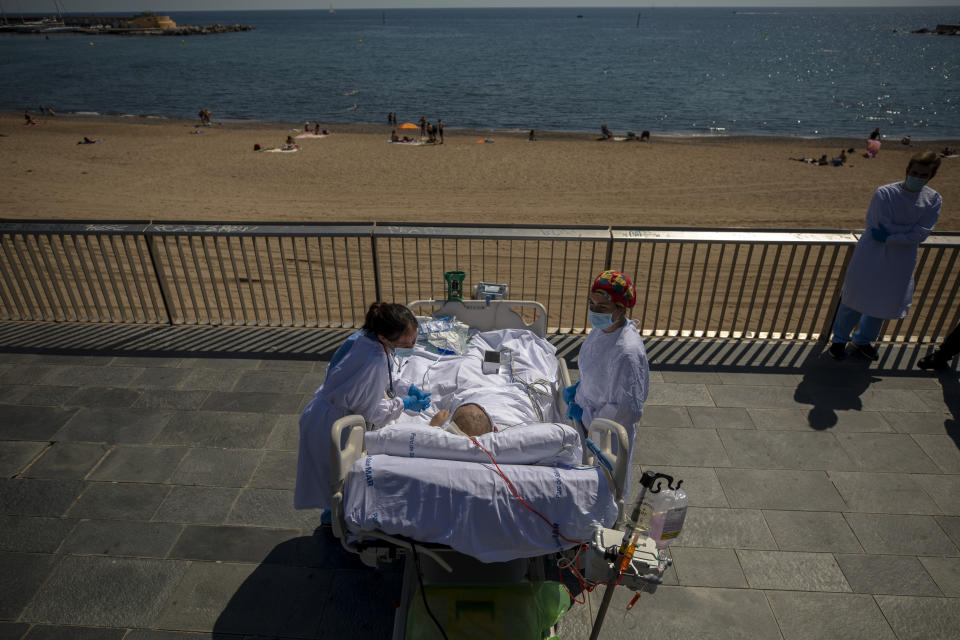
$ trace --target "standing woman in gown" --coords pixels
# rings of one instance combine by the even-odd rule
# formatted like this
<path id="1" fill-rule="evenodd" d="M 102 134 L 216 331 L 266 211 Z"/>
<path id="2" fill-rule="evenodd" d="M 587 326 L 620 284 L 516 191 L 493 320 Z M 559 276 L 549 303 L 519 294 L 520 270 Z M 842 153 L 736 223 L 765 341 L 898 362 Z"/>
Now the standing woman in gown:
<path id="1" fill-rule="evenodd" d="M 398 372 L 402 360 L 410 355 L 416 342 L 418 325 L 413 313 L 404 305 L 376 302 L 368 310 L 363 327 L 348 338 L 331 359 L 324 382 L 317 390 L 301 416 L 298 466 L 294 502 L 296 509 L 319 508 L 328 510 L 331 496 L 330 467 L 331 430 L 335 421 L 348 415 L 359 414 L 376 429 L 395 421 L 404 411 L 420 412 L 430 406 L 429 393 L 423 393 L 413 385 L 400 387 Z"/>
<path id="2" fill-rule="evenodd" d="M 610 419 L 622 425 L 627 431 L 630 450 L 628 454 L 632 459 L 637 423 L 642 416 L 649 389 L 649 366 L 643 341 L 636 321 L 626 319 L 627 310 L 635 305 L 636 295 L 633 283 L 623 272 L 608 270 L 599 274 L 593 281 L 588 302 L 588 316 L 592 329 L 582 344 L 578 359 L 579 374 L 578 383 L 564 390 L 563 396 L 568 402 L 568 416 L 580 420 L 587 429 L 595 418 Z M 629 464 L 625 494 L 629 491 Z"/>
<path id="3" fill-rule="evenodd" d="M 878 339 L 884 319 L 906 318 L 910 308 L 914 291 L 914 270 L 917 262 L 919 245 L 930 235 L 938 219 L 942 203 L 941 195 L 926 184 L 936 175 L 941 160 L 932 150 L 912 156 L 908 164 L 903 180 L 877 187 L 866 214 L 865 230 L 857 244 L 845 274 L 841 300 L 835 317 L 830 355 L 839 361 L 845 358 L 849 341 L 855 349 L 870 360 L 878 360 L 879 354 L 873 343 Z"/>

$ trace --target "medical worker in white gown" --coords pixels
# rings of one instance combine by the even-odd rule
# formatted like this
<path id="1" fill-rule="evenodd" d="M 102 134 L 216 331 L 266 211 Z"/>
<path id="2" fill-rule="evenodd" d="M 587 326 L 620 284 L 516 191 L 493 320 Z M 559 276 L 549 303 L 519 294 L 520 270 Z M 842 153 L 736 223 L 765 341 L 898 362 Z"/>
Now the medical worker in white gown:
<path id="1" fill-rule="evenodd" d="M 925 184 L 936 175 L 941 159 L 931 151 L 912 156 L 904 180 L 876 188 L 867 212 L 864 232 L 857 245 L 845 275 L 841 301 L 835 318 L 830 354 L 837 359 L 845 358 L 847 343 L 851 341 L 856 349 L 872 360 L 878 359 L 878 353 L 872 343 L 877 340 L 884 319 L 904 318 L 908 314 L 914 291 L 914 271 L 918 255 L 918 245 L 929 236 L 939 216 L 942 200 L 940 195 Z M 850 336 L 857 324 L 857 331 Z"/>
<path id="2" fill-rule="evenodd" d="M 363 328 L 350 336 L 334 355 L 328 367 L 324 383 L 316 392 L 301 416 L 298 466 L 294 500 L 295 509 L 329 508 L 331 495 L 330 465 L 331 429 L 336 419 L 353 414 L 361 414 L 369 425 L 381 427 L 395 420 L 405 411 L 419 412 L 430 406 L 429 395 L 408 384 L 398 384 L 397 368 L 400 360 L 411 353 L 417 338 L 417 322 L 411 311 L 402 304 L 373 303 L 368 311 Z"/>
<path id="3" fill-rule="evenodd" d="M 579 419 L 587 429 L 595 418 L 605 418 L 614 420 L 626 429 L 629 439 L 629 455 L 632 460 L 637 423 L 642 416 L 649 389 L 649 366 L 643 341 L 636 321 L 626 319 L 627 310 L 635 305 L 636 295 L 633 283 L 624 273 L 610 270 L 597 275 L 591 287 L 588 314 L 592 329 L 582 344 L 578 357 L 579 375 L 577 384 L 564 390 L 564 399 L 568 401 L 568 417 Z M 628 470 L 626 492 L 630 491 Z"/>

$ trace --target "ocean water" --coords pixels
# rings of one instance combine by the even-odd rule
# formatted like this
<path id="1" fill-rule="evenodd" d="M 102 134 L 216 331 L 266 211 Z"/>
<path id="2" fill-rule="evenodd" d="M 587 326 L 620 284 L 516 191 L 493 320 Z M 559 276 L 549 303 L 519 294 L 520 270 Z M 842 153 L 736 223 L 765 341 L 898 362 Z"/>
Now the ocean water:
<path id="1" fill-rule="evenodd" d="M 596 131 L 603 122 L 614 130 L 649 130 L 656 135 L 717 135 L 864 136 L 877 126 L 887 137 L 910 135 L 917 139 L 960 138 L 960 38 L 909 34 L 910 30 L 960 21 L 957 7 L 882 9 L 687 9 L 647 8 L 392 10 L 194 12 L 170 14 L 180 24 L 243 23 L 256 27 L 253 32 L 181 38 L 69 35 L 0 35 L 0 110 L 19 110 L 45 104 L 63 112 L 193 118 L 202 107 L 212 109 L 214 119 L 386 123 L 386 112 L 396 112 L 402 121 L 442 118 L 448 127 L 505 130 Z"/>

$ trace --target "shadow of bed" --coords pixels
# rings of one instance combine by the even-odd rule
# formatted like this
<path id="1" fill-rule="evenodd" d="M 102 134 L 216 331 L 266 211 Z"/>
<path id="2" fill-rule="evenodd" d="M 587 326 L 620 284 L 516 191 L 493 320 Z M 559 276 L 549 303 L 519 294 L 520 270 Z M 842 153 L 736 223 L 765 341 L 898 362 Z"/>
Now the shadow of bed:
<path id="1" fill-rule="evenodd" d="M 395 608 L 400 599 L 402 568 L 400 562 L 383 569 L 374 569 L 364 566 L 357 557 L 345 551 L 337 540 L 321 528 L 313 535 L 290 539 L 274 547 L 260 564 L 243 582 L 232 596 L 214 624 L 212 638 L 219 640 L 256 637 L 273 639 L 332 638 L 380 639 L 391 636 Z"/>

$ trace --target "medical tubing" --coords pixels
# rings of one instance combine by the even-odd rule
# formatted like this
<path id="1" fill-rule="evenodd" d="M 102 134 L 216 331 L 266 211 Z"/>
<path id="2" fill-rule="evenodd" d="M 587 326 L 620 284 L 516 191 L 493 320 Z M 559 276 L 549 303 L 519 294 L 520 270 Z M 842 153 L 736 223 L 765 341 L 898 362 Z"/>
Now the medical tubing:
<path id="1" fill-rule="evenodd" d="M 417 574 L 421 594 L 426 611 L 445 640 L 450 640 L 442 626 L 437 619 L 430 608 L 426 597 L 421 568 L 420 561 L 415 544 L 411 544 L 411 548 L 414 556 L 415 569 Z"/>
<path id="2" fill-rule="evenodd" d="M 572 594 L 563 581 L 562 569 L 567 569 L 577 581 L 582 593 L 589 594 L 599 586 L 604 585 L 615 587 L 621 583 L 623 575 L 623 571 L 618 571 L 617 581 L 614 583 L 607 581 L 598 581 L 591 585 L 583 578 L 580 567 L 580 554 L 588 545 L 582 545 L 578 547 L 576 555 L 572 561 L 561 558 L 557 563 L 560 582 L 572 600 L 578 604 L 584 604 L 587 600 L 586 595 L 583 601 L 579 600 Z M 571 566 L 575 561 L 576 567 Z"/>
<path id="3" fill-rule="evenodd" d="M 523 506 L 547 523 L 550 528 L 557 536 L 565 541 L 575 545 L 585 545 L 584 541 L 575 540 L 568 538 L 562 534 L 557 526 L 550 522 L 551 521 L 527 503 L 520 495 L 513 484 L 501 469 L 490 452 L 479 443 L 473 436 L 469 436 L 472 443 L 488 455 L 495 468 L 497 473 L 501 476 L 510 490 Z"/>

